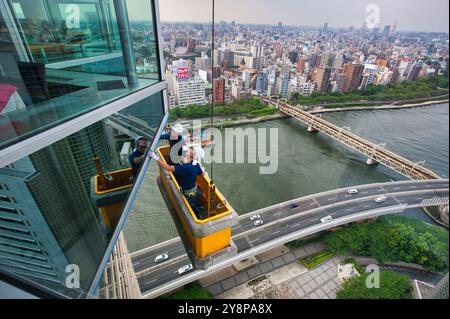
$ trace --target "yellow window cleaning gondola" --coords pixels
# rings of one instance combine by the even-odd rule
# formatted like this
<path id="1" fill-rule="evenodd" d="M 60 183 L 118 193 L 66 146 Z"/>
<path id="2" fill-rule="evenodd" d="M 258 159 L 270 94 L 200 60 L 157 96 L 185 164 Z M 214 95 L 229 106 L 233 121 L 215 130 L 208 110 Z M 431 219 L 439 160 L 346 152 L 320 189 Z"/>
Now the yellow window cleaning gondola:
<path id="1" fill-rule="evenodd" d="M 224 260 L 237 254 L 237 248 L 231 240 L 231 236 L 233 223 L 237 221 L 237 215 L 224 197 L 217 189 L 208 176 L 205 174 L 198 175 L 195 182 L 199 193 L 198 204 L 193 208 L 186 194 L 180 185 L 179 177 L 172 171 L 165 169 L 171 161 L 169 160 L 170 146 L 160 147 L 157 151 L 157 156 L 160 166 L 160 174 L 158 178 L 158 182 L 164 197 L 168 200 L 173 208 L 173 216 L 181 237 L 184 243 L 188 253 L 196 268 L 201 269 L 206 269 Z"/>

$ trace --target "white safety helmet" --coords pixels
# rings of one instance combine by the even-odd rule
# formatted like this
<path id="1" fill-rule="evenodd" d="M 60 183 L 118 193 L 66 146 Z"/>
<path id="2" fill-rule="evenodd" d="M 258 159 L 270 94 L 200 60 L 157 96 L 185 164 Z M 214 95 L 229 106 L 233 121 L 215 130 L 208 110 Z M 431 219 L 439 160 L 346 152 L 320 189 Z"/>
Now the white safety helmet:
<path id="1" fill-rule="evenodd" d="M 175 132 L 179 134 L 183 134 L 184 130 L 184 128 L 181 124 L 177 124 L 175 125 L 171 128 L 174 132 Z"/>
<path id="2" fill-rule="evenodd" d="M 144 140 L 148 143 L 148 139 L 146 137 L 142 136 L 138 136 L 135 140 L 135 149 L 133 150 L 137 150 L 137 149 L 139 145 L 139 141 Z"/>
<path id="3" fill-rule="evenodd" d="M 199 147 L 195 147 L 194 149 L 195 157 L 196 160 L 201 161 L 205 156 L 205 152 L 203 148 Z"/>
<path id="4" fill-rule="evenodd" d="M 196 147 L 193 149 L 194 155 L 193 165 L 195 165 L 200 164 L 201 160 L 205 157 L 205 151 L 200 147 Z"/>

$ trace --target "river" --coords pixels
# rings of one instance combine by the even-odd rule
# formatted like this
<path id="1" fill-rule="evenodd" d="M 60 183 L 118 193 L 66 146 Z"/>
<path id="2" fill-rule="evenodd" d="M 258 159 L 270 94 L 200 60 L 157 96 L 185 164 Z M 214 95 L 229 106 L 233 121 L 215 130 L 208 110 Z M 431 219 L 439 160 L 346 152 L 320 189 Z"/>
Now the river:
<path id="1" fill-rule="evenodd" d="M 214 164 L 214 179 L 218 187 L 239 214 L 243 214 L 268 206 L 292 199 L 333 189 L 377 182 L 388 182 L 392 180 L 404 180 L 404 177 L 382 165 L 370 166 L 365 165 L 366 158 L 320 133 L 308 133 L 304 125 L 293 119 L 280 119 L 241 127 L 270 128 L 278 128 L 279 140 L 279 161 L 278 171 L 273 175 L 259 175 L 259 164 Z M 352 132 L 376 143 L 386 143 L 388 149 L 413 161 L 426 160 L 426 166 L 444 178 L 449 176 L 449 104 L 436 105 L 409 109 L 340 112 L 323 114 L 323 118 L 341 127 L 350 127 Z M 130 251 L 135 251 L 178 235 L 156 185 L 157 167 L 152 163 L 132 212 L 125 227 L 125 234 Z M 432 223 L 430 219 L 420 209 L 413 209 L 404 214 Z"/>

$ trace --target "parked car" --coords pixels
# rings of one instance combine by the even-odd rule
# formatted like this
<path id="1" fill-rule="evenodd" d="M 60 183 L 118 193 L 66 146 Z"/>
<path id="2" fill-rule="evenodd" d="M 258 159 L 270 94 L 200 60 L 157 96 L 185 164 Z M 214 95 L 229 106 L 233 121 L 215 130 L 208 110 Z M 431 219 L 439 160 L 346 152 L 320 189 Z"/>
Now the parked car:
<path id="1" fill-rule="evenodd" d="M 294 204 L 290 205 L 290 207 L 291 209 L 295 209 L 299 207 L 299 205 L 297 204 Z"/>
<path id="2" fill-rule="evenodd" d="M 255 215 L 249 218 L 251 219 L 249 220 L 253 221 L 261 219 L 261 216 L 259 215 Z"/>
<path id="3" fill-rule="evenodd" d="M 178 274 L 180 275 L 184 274 L 193 270 L 193 265 L 191 264 L 187 265 L 186 265 L 178 269 Z"/>
<path id="4" fill-rule="evenodd" d="M 324 218 L 320 219 L 321 223 L 327 223 L 332 221 L 333 220 L 332 216 L 325 216 L 327 217 L 322 217 Z"/>
<path id="5" fill-rule="evenodd" d="M 256 226 L 260 226 L 264 224 L 263 220 L 261 219 L 254 221 L 254 225 Z"/>
<path id="6" fill-rule="evenodd" d="M 157 263 L 164 261 L 169 259 L 169 257 L 168 253 L 163 253 L 165 254 L 157 255 L 159 256 L 155 257 L 154 262 Z"/>
<path id="7" fill-rule="evenodd" d="M 353 194 L 351 195 L 355 194 L 358 194 L 358 190 L 356 189 L 349 189 L 348 192 L 348 194 Z"/>
<path id="8" fill-rule="evenodd" d="M 373 200 L 377 203 L 381 203 L 386 202 L 387 198 L 386 196 L 380 196 L 374 199 L 376 200 Z"/>

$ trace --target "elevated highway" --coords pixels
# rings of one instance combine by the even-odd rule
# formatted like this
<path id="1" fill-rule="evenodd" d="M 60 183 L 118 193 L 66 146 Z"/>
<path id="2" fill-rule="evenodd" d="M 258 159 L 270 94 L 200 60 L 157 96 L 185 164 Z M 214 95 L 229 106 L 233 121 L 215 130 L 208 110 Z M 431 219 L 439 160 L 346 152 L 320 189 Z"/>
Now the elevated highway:
<path id="1" fill-rule="evenodd" d="M 348 193 L 348 188 L 335 190 L 304 197 L 269 207 L 240 216 L 239 223 L 232 229 L 233 239 L 238 248 L 238 255 L 207 270 L 195 270 L 182 276 L 178 275 L 177 271 L 181 266 L 191 263 L 180 240 L 176 239 L 154 246 L 132 254 L 133 265 L 138 278 L 139 285 L 144 298 L 153 298 L 159 296 L 235 263 L 288 242 L 348 223 L 388 214 L 399 213 L 409 208 L 427 207 L 449 205 L 449 179 L 434 179 L 432 180 L 408 181 L 385 183 L 381 183 L 358 186 L 358 194 L 352 195 Z M 161 253 L 169 253 L 170 260 L 160 264 L 154 264 L 154 258 Z M 265 224 L 257 228 L 249 218 L 259 213 Z M 323 223 L 319 220 L 326 216 L 332 216 L 333 222 Z M 377 203 L 373 200 L 382 195 L 386 196 L 386 201 L 382 203 Z"/>

